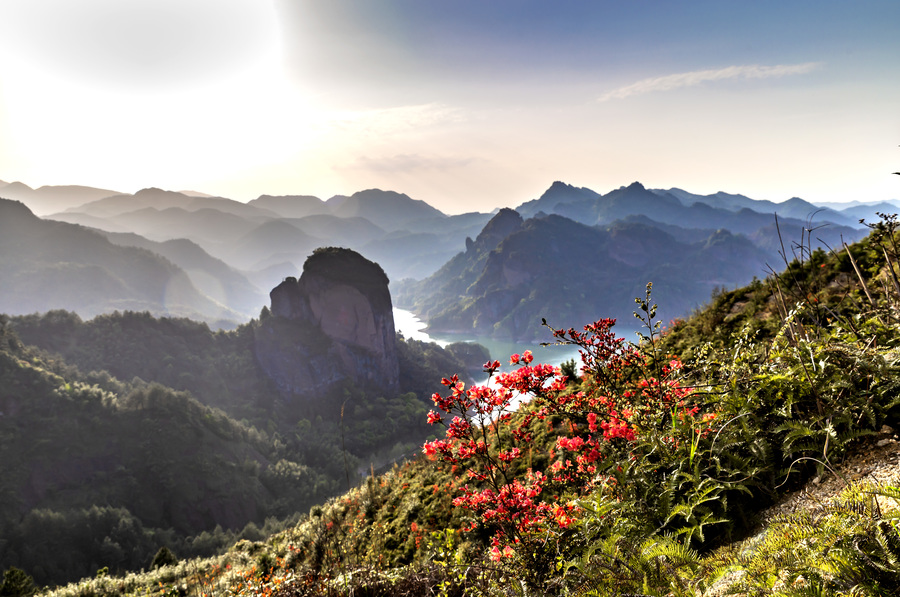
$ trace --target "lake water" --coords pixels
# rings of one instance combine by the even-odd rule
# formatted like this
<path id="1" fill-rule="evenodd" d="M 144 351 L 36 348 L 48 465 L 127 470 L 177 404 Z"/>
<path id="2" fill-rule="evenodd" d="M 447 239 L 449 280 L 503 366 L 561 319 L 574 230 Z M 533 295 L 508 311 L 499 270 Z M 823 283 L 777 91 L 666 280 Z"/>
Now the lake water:
<path id="1" fill-rule="evenodd" d="M 573 359 L 580 365 L 580 359 L 578 349 L 569 345 L 540 346 L 540 342 L 516 342 L 502 341 L 485 337 L 471 337 L 455 335 L 430 335 L 423 330 L 428 325 L 417 318 L 414 314 L 404 309 L 393 308 L 395 327 L 404 337 L 426 342 L 434 342 L 442 346 L 455 342 L 476 342 L 486 347 L 492 358 L 501 361 L 501 372 L 510 372 L 518 366 L 509 365 L 509 356 L 516 353 L 520 354 L 527 350 L 531 350 L 534 356 L 534 362 L 560 366 L 563 362 Z M 613 329 L 628 341 L 637 341 L 636 332 L 638 327 L 627 328 L 618 326 Z M 511 401 L 512 408 L 517 408 L 527 396 L 517 395 Z M 492 384 L 483 373 L 481 378 L 476 376 L 473 381 L 477 384 Z M 552 337 L 548 330 L 546 341 L 552 341 Z M 480 421 L 479 416 L 474 419 Z"/>
<path id="2" fill-rule="evenodd" d="M 540 341 L 530 342 L 519 342 L 503 341 L 485 337 L 435 334 L 431 336 L 423 330 L 428 325 L 418 319 L 412 312 L 394 307 L 393 311 L 395 326 L 405 337 L 427 342 L 434 342 L 442 346 L 455 342 L 476 342 L 485 346 L 493 359 L 499 360 L 505 371 L 508 367 L 509 356 L 516 353 L 520 354 L 527 350 L 531 350 L 536 362 L 550 364 L 556 366 L 571 359 L 579 360 L 578 349 L 568 345 L 541 346 Z M 638 327 L 634 326 L 630 328 L 618 325 L 614 328 L 619 336 L 624 336 L 627 341 L 637 341 L 636 332 Z M 546 341 L 554 340 L 548 330 Z"/>

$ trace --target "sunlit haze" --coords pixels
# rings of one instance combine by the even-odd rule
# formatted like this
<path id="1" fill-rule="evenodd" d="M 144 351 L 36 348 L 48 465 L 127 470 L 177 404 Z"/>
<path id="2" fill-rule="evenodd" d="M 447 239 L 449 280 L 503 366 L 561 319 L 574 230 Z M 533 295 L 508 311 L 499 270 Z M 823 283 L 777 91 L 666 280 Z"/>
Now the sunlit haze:
<path id="1" fill-rule="evenodd" d="M 133 192 L 150 185 L 173 190 L 190 189 L 246 201 L 263 194 L 308 194 L 326 198 L 373 187 L 400 191 L 451 213 L 514 206 L 540 195 L 555 179 L 603 192 L 638 180 L 650 188 L 680 187 L 695 193 L 732 192 L 780 202 L 796 195 L 812 202 L 897 199 L 900 162 L 900 4 L 894 0 L 850 2 L 562 2 L 457 0 L 451 2 L 311 0 L 3 0 L 0 13 L 0 180 L 42 185 L 76 184 Z"/>

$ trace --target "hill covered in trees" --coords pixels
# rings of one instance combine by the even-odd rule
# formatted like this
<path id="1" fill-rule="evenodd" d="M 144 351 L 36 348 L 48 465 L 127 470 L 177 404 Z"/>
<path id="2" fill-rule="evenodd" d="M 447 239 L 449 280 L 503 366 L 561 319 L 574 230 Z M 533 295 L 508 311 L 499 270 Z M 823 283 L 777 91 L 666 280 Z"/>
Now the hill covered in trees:
<path id="1" fill-rule="evenodd" d="M 545 215 L 524 220 L 516 211 L 505 209 L 498 213 L 471 243 L 433 275 L 421 281 L 404 281 L 396 285 L 397 304 L 416 312 L 429 326 L 430 331 L 521 340 L 541 339 L 541 319 L 553 320 L 562 327 L 576 326 L 600 311 L 617 318 L 629 317 L 634 296 L 639 296 L 647 282 L 652 280 L 663 318 L 680 317 L 705 302 L 716 288 L 733 288 L 763 276 L 778 254 L 758 247 L 749 237 L 723 229 L 703 231 L 661 226 L 655 223 L 617 221 L 609 226 L 589 226 L 559 215 Z"/>
<path id="2" fill-rule="evenodd" d="M 329 380 L 316 393 L 284 391 L 262 357 L 261 343 L 270 331 L 298 344 L 291 330 L 298 324 L 276 308 L 230 332 L 211 330 L 208 325 L 184 319 L 154 317 L 148 313 L 118 312 L 84 321 L 74 313 L 62 311 L 0 319 L 0 490 L 5 507 L 0 514 L 0 567 L 26 569 L 41 584 L 63 583 L 105 568 L 117 573 L 146 567 L 161 547 L 186 555 L 210 555 L 241 538 L 260 539 L 262 526 L 270 533 L 316 503 L 345 489 L 364 473 L 412 455 L 433 431 L 426 424 L 427 405 L 444 369 L 468 370 L 487 359 L 486 353 L 470 346 L 442 348 L 396 336 L 391 318 L 379 329 L 391 341 L 391 383 L 373 385 L 367 377 L 353 377 L 354 362 L 340 359 L 352 353 L 372 314 L 366 310 L 366 296 L 358 290 L 346 300 L 344 285 L 314 275 L 303 280 L 318 291 L 308 294 L 310 314 L 344 325 L 336 332 L 327 327 L 313 331 L 320 342 L 304 349 L 305 358 L 335 359 L 338 365 L 319 369 Z M 386 279 L 378 266 L 345 249 L 318 253 L 311 270 L 324 269 L 332 276 L 341 276 L 338 262 L 348 261 L 380 273 L 380 289 L 366 289 L 380 305 L 379 318 L 391 313 Z M 334 316 L 328 309 L 353 312 L 361 321 Z M 352 283 L 361 284 L 354 270 L 344 274 Z M 281 358 L 270 344 L 265 359 Z"/>

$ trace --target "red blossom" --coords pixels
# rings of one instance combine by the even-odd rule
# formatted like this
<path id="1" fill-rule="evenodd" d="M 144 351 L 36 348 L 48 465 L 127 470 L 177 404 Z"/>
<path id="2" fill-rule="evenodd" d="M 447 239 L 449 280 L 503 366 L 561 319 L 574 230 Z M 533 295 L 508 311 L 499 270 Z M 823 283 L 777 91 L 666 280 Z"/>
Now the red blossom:
<path id="1" fill-rule="evenodd" d="M 427 443 L 422 447 L 426 455 L 448 464 L 458 476 L 459 495 L 453 500 L 453 505 L 471 511 L 481 523 L 495 531 L 489 556 L 497 562 L 523 552 L 512 547 L 531 538 L 544 544 L 549 534 L 562 533 L 576 522 L 577 514 L 573 505 L 562 503 L 562 495 L 579 496 L 601 483 L 616 484 L 609 473 L 625 453 L 629 459 L 638 457 L 639 430 L 677 410 L 680 416 L 696 417 L 700 407 L 689 403 L 691 390 L 680 385 L 674 376 L 684 370 L 681 361 L 672 357 L 660 369 L 660 380 L 645 374 L 650 368 L 647 358 L 610 331 L 616 320 L 604 319 L 584 327 L 584 331 L 553 330 L 558 341 L 579 346 L 585 382 L 575 393 L 557 366 L 534 364 L 532 352 L 511 355 L 510 363 L 519 367 L 509 372 L 499 372 L 500 361 L 489 361 L 483 366 L 493 383 L 468 388 L 456 377 L 441 379 L 450 395 L 434 394 L 433 400 L 438 409 L 452 416 L 445 439 Z M 514 465 L 526 446 L 533 450 L 532 422 L 546 420 L 549 429 L 553 429 L 550 417 L 562 417 L 564 422 L 554 433 L 561 433 L 549 453 L 548 475 L 530 469 L 524 479 L 516 478 Z M 510 424 L 513 400 L 523 396 L 531 403 L 514 426 Z M 432 424 L 442 421 L 440 414 L 431 410 L 427 421 Z M 711 421 L 715 415 L 706 414 L 701 422 Z M 478 484 L 474 488 L 463 484 L 463 480 Z M 501 435 L 501 429 L 508 429 L 511 435 Z M 484 441 L 489 435 L 494 443 Z"/>

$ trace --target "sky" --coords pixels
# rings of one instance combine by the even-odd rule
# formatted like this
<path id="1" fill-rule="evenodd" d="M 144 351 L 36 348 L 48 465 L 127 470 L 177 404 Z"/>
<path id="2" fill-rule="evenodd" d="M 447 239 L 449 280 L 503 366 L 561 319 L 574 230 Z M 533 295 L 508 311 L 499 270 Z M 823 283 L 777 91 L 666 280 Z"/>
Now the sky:
<path id="1" fill-rule="evenodd" d="M 372 188 L 400 191 L 449 213 L 491 210 L 537 198 L 556 180 L 604 193 L 637 180 L 650 188 L 679 188 L 702 194 L 726 191 L 779 202 L 797 196 L 815 202 L 900 199 L 900 122 L 900 1 L 816 1 L 394 0 L 3 0 L 0 4 L 0 180 L 33 186 L 75 184 L 132 192 L 147 187 L 199 191 L 245 201 L 263 194 L 332 196 Z"/>

